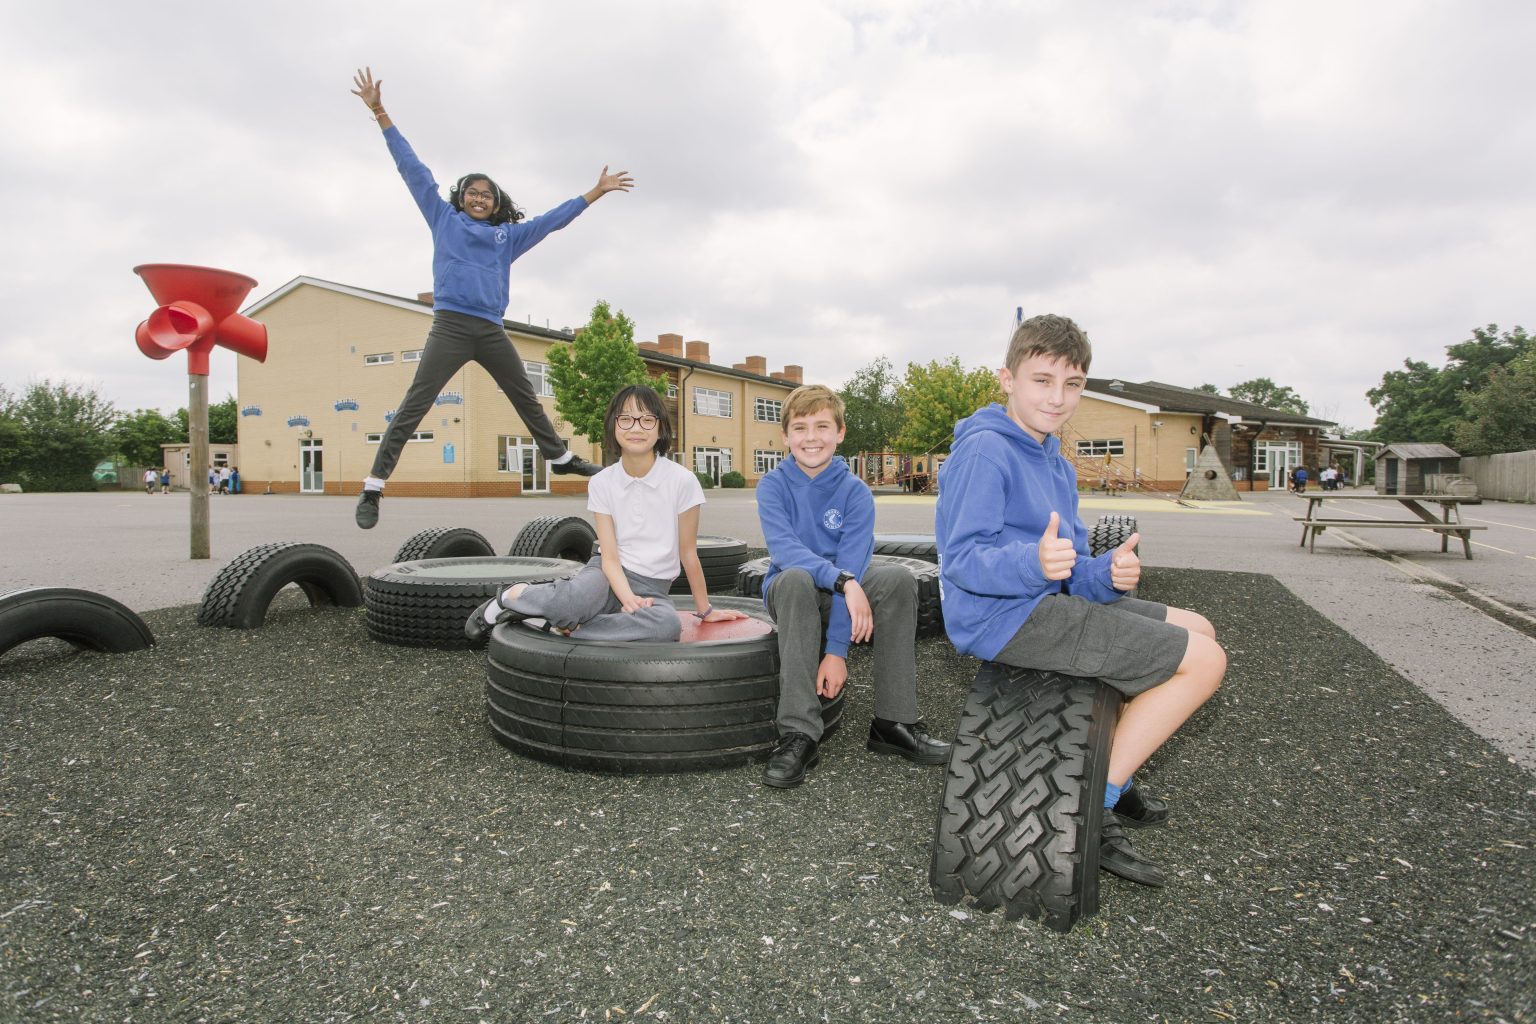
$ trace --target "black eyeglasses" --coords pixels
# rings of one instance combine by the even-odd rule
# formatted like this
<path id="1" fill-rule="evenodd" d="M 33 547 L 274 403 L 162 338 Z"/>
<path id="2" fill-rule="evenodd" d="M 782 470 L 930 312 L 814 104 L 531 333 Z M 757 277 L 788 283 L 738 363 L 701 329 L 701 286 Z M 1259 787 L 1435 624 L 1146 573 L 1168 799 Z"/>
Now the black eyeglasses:
<path id="1" fill-rule="evenodd" d="M 477 190 L 479 189 L 467 188 L 462 194 L 465 200 L 482 199 L 494 203 L 497 199 L 496 193 Z"/>
<path id="2" fill-rule="evenodd" d="M 637 425 L 646 430 L 655 428 L 659 422 L 656 416 L 648 414 L 637 416 L 626 414 L 620 414 L 616 419 L 617 426 L 621 429 L 631 429 Z"/>

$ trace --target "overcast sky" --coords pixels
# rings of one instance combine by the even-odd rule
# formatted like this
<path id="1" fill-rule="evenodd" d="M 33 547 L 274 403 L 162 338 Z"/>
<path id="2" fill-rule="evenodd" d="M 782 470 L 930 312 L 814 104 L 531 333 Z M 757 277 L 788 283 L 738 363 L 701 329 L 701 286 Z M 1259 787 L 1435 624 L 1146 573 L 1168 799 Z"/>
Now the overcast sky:
<path id="1" fill-rule="evenodd" d="M 1485 323 L 1536 325 L 1536 114 L 1528 71 L 1536 5 L 1523 2 L 936 2 L 548 2 L 183 4 L 7 2 L 0 50 L 0 178 L 3 218 L 0 382 L 15 392 L 41 377 L 94 385 L 122 409 L 186 404 L 186 357 L 152 363 L 135 349 L 132 330 L 154 305 L 131 267 L 142 262 L 204 263 L 256 277 L 252 302 L 300 274 L 407 296 L 431 288 L 429 236 L 350 80 L 355 66 L 371 64 L 393 118 L 440 182 L 486 170 L 531 214 L 589 189 L 604 163 L 635 175 L 637 190 L 609 196 L 513 265 L 509 317 L 557 327 L 580 325 L 599 297 L 628 312 L 642 341 L 670 331 L 710 342 L 716 363 L 760 354 L 835 386 L 882 354 L 903 367 L 956 354 L 967 367 L 998 365 L 1016 309 L 1073 316 L 1095 343 L 1094 375 L 1223 387 L 1261 375 L 1296 388 L 1316 414 L 1359 428 L 1374 418 L 1364 392 L 1408 356 L 1441 365 L 1445 348 Z M 215 359 L 210 390 L 215 399 L 235 389 L 234 357 Z"/>

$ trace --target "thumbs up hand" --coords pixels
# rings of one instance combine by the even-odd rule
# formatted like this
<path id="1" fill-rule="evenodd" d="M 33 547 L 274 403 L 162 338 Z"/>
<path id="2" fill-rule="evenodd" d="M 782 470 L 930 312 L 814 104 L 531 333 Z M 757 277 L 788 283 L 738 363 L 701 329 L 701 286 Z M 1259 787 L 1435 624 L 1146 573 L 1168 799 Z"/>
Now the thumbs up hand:
<path id="1" fill-rule="evenodd" d="M 1059 536 L 1060 519 L 1057 513 L 1053 511 L 1045 531 L 1042 535 L 1038 545 L 1038 552 L 1042 572 L 1047 580 L 1057 581 L 1068 579 L 1071 575 L 1077 556 L 1071 540 Z"/>
<path id="2" fill-rule="evenodd" d="M 1112 586 L 1119 591 L 1130 591 L 1138 585 L 1141 573 L 1141 564 L 1138 556 L 1134 550 L 1139 540 L 1139 532 L 1133 534 L 1121 545 L 1114 549 L 1111 558 L 1110 572 Z"/>

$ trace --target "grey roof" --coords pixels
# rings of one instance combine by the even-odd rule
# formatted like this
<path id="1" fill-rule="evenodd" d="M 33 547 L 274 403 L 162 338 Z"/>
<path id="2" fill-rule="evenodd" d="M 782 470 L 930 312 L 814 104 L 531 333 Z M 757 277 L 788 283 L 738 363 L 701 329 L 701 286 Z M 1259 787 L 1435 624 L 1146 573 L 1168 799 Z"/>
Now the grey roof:
<path id="1" fill-rule="evenodd" d="M 1235 416 L 1246 422 L 1257 421 L 1272 424 L 1286 424 L 1321 428 L 1336 425 L 1331 421 L 1302 415 L 1285 410 L 1270 409 L 1256 404 L 1202 391 L 1154 381 L 1136 383 L 1100 378 L 1089 378 L 1087 392 L 1122 397 L 1129 400 L 1155 406 L 1161 411 Z"/>
<path id="2" fill-rule="evenodd" d="M 1394 457 L 1405 459 L 1444 458 L 1460 458 L 1459 453 L 1440 443 L 1394 443 L 1388 445 L 1375 454 L 1375 458 Z"/>

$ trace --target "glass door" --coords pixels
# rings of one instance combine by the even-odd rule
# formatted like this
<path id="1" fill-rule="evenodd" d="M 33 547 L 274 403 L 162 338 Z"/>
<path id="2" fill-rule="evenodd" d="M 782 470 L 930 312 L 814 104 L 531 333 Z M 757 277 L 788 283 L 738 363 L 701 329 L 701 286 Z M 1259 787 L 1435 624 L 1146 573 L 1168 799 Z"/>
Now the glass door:
<path id="1" fill-rule="evenodd" d="M 324 493 L 323 470 L 323 441 L 318 439 L 302 439 L 300 443 L 300 493 Z"/>

